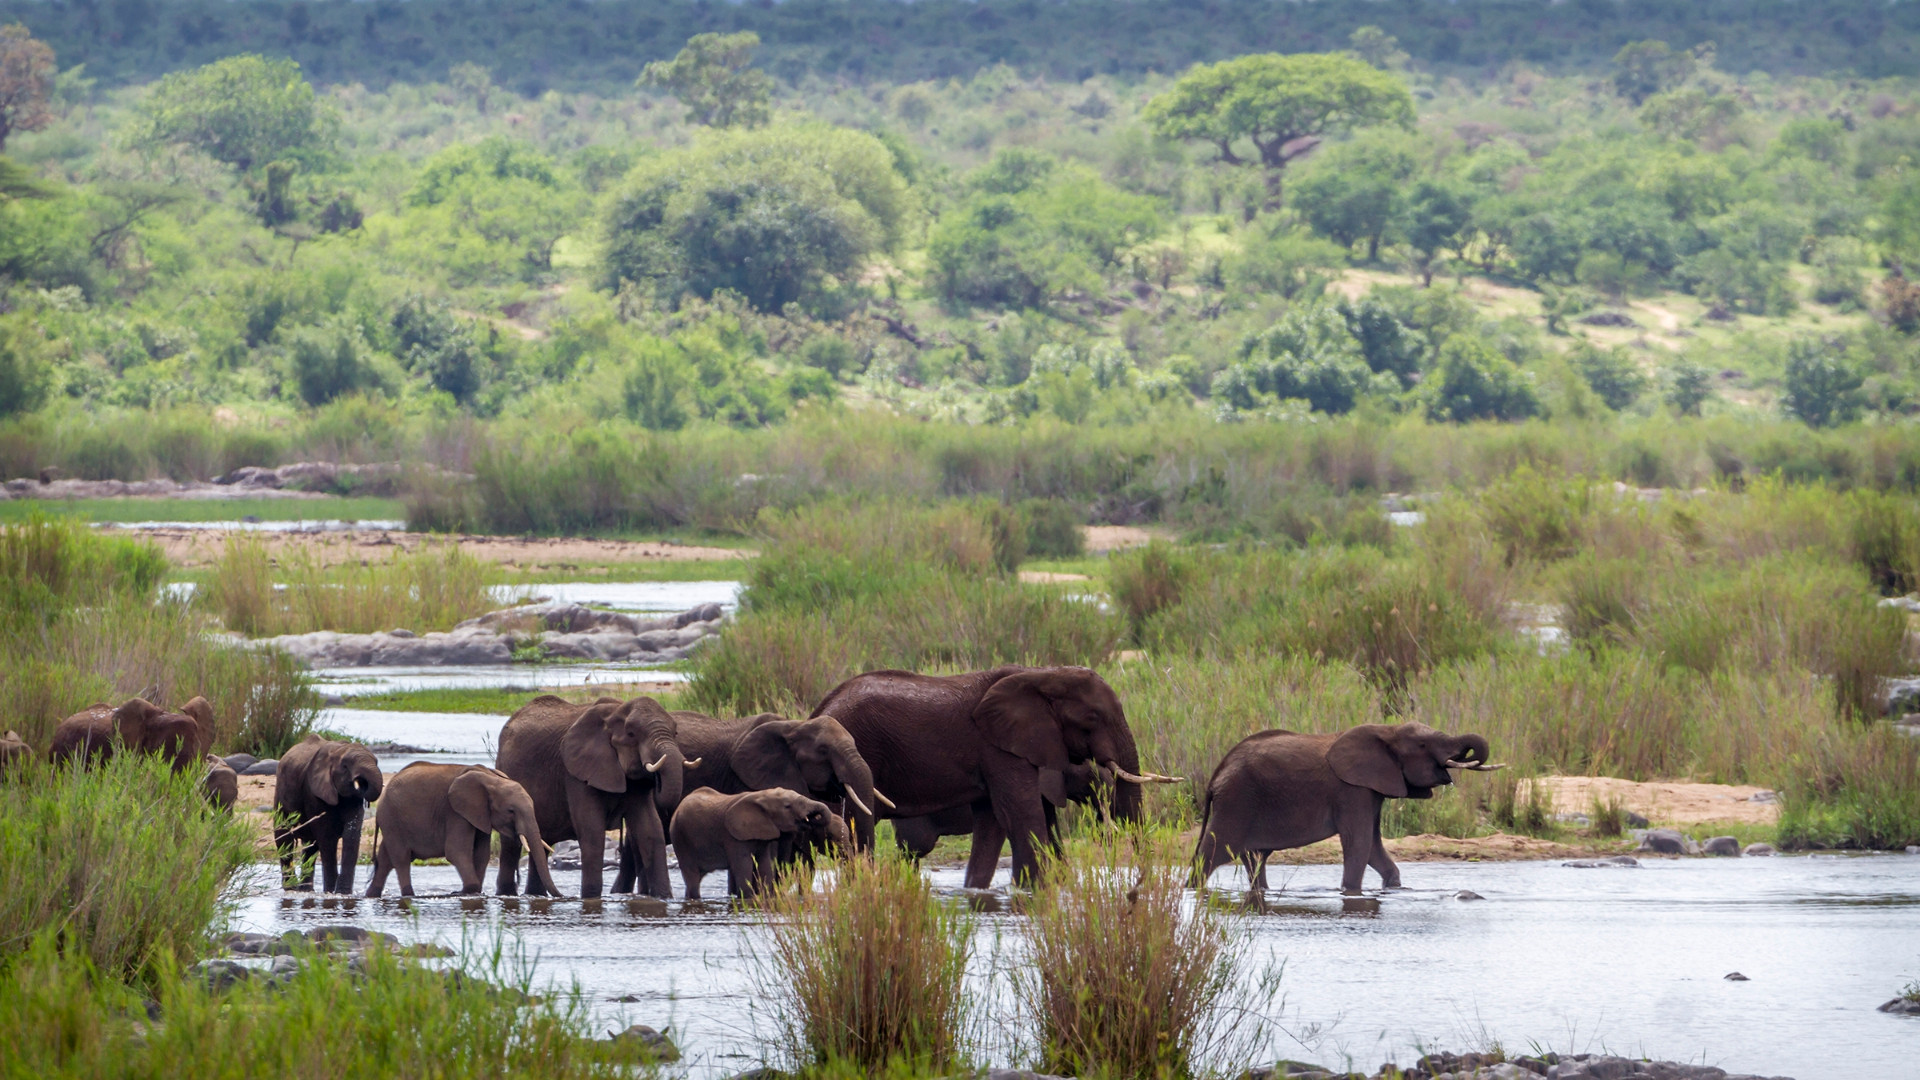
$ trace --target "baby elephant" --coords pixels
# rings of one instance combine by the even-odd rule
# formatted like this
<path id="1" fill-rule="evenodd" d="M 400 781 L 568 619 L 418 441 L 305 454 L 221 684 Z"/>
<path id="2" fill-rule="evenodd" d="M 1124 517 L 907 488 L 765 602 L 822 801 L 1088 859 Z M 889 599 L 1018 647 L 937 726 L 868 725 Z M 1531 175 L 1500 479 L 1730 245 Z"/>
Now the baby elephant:
<path id="1" fill-rule="evenodd" d="M 203 793 L 212 806 L 221 810 L 231 810 L 238 798 L 238 775 L 222 758 L 209 754 L 205 758 L 207 770 L 202 780 Z"/>
<path id="2" fill-rule="evenodd" d="M 1276 730 L 1253 734 L 1230 750 L 1213 773 L 1206 789 L 1196 859 L 1195 887 L 1201 887 L 1216 868 L 1237 858 L 1244 863 L 1254 889 L 1266 888 L 1265 859 L 1272 851 L 1303 846 L 1338 834 L 1343 854 L 1342 892 L 1359 895 L 1367 866 L 1375 868 L 1387 888 L 1400 887 L 1400 872 L 1381 842 L 1380 817 L 1386 798 L 1430 798 L 1435 788 L 1453 783 L 1450 770 L 1490 770 L 1487 740 L 1477 735 L 1451 735 L 1416 722 L 1397 725 L 1362 724 L 1341 733 L 1312 735 Z"/>
<path id="3" fill-rule="evenodd" d="M 32 755 L 31 748 L 16 731 L 9 729 L 0 738 L 0 779 L 4 779 L 18 767 L 23 767 Z"/>
<path id="4" fill-rule="evenodd" d="M 671 826 L 672 845 L 685 882 L 687 899 L 700 900 L 700 882 L 707 873 L 727 869 L 729 896 L 755 895 L 772 887 L 777 858 L 816 837 L 827 837 L 831 815 L 826 805 L 784 787 L 726 795 L 705 786 L 685 796 L 675 812 Z"/>
<path id="5" fill-rule="evenodd" d="M 533 874 L 552 896 L 561 895 L 552 881 L 531 798 L 521 785 L 494 769 L 478 766 L 414 762 L 389 780 L 377 805 L 375 823 L 380 837 L 375 849 L 374 872 L 366 897 L 381 896 L 390 870 L 397 873 L 402 896 L 414 896 L 409 869 L 414 859 L 445 857 L 460 874 L 463 894 L 479 894 L 490 858 L 492 833 L 521 837 L 530 849 Z"/>

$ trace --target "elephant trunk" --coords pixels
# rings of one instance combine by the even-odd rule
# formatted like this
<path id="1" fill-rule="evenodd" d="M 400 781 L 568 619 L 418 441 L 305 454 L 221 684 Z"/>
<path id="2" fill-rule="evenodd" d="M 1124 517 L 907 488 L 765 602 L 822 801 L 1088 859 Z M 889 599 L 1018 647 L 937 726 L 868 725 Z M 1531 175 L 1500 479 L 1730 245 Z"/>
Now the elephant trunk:
<path id="1" fill-rule="evenodd" d="M 514 826 L 529 850 L 531 876 L 543 886 L 547 896 L 562 896 L 552 879 L 548 861 L 547 848 L 530 813 L 522 819 L 517 819 Z"/>
<path id="2" fill-rule="evenodd" d="M 880 804 L 876 796 L 871 770 L 853 747 L 849 738 L 847 745 L 830 744 L 828 751 L 833 770 L 854 805 L 854 811 L 861 819 L 871 821 L 878 817 Z"/>
<path id="3" fill-rule="evenodd" d="M 655 784 L 654 800 L 664 822 L 670 816 L 681 800 L 684 790 L 685 760 L 677 744 L 667 743 L 661 750 L 652 771 Z"/>
<path id="4" fill-rule="evenodd" d="M 1478 764 L 1486 764 L 1489 760 L 1490 749 L 1487 740 L 1480 736 L 1470 734 L 1457 737 L 1459 748 L 1449 760 L 1459 762 L 1470 762 Z"/>
<path id="5" fill-rule="evenodd" d="M 1138 752 L 1130 731 L 1123 721 L 1118 725 L 1115 753 L 1104 763 L 1110 768 L 1116 768 L 1111 813 L 1112 820 L 1121 823 L 1134 823 L 1142 818 L 1144 783 L 1122 780 L 1116 771 L 1122 769 L 1131 774 L 1140 774 L 1140 765 Z"/>

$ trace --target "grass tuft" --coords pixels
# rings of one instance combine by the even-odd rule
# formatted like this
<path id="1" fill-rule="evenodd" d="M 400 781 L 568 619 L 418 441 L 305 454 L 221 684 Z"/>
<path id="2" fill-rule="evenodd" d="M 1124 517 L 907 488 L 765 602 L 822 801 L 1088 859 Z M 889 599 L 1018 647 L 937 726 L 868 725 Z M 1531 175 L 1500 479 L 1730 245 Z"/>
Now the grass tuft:
<path id="1" fill-rule="evenodd" d="M 491 594 L 492 567 L 451 544 L 398 554 L 383 562 L 326 568 L 304 548 L 294 552 L 278 567 L 261 538 L 238 535 L 229 539 L 206 590 L 205 603 L 231 631 L 255 637 L 305 633 L 322 630 L 361 634 L 401 627 L 419 632 L 444 630 L 499 606 Z"/>

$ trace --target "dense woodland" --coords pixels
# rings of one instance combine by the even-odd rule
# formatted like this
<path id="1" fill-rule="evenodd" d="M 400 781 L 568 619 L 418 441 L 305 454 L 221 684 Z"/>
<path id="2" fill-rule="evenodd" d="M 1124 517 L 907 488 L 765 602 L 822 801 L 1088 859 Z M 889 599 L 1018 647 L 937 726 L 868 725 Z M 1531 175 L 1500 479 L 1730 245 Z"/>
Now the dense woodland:
<path id="1" fill-rule="evenodd" d="M 5 195 L 0 211 L 0 397 L 6 470 L 60 466 L 71 475 L 206 474 L 282 454 L 290 424 L 386 433 L 465 417 L 510 430 L 759 428 L 841 407 L 973 424 L 1304 424 L 1344 414 L 1374 425 L 1721 415 L 1828 426 L 1920 412 L 1920 290 L 1904 274 L 1920 245 L 1920 86 L 1898 73 L 1908 6 L 1720 5 L 1651 14 L 1632 4 L 1238 5 L 1211 12 L 1119 4 L 1095 20 L 1078 5 L 967 6 L 966 22 L 1084 59 L 1122 31 L 1165 52 L 1082 71 L 966 32 L 940 60 L 881 39 L 935 37 L 961 13 L 947 5 L 716 7 L 522 6 L 490 20 L 477 5 L 160 5 L 27 6 L 0 40 Z M 191 462 L 128 444 L 128 410 L 237 434 Z M 409 45 L 409 66 L 376 73 L 387 28 L 448 50 L 444 69 Z M 555 64 L 567 32 L 592 44 L 581 63 Z M 854 72 L 832 48 L 902 66 Z M 73 449 L 79 430 L 104 432 L 105 445 Z M 1180 33 L 1132 27 L 1177 18 Z"/>

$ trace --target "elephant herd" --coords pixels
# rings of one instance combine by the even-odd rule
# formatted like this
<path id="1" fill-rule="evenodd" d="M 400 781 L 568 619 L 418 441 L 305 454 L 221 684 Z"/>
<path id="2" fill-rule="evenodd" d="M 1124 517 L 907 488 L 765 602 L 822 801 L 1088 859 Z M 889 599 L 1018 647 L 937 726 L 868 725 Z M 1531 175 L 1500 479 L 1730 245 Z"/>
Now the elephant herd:
<path id="1" fill-rule="evenodd" d="M 731 896 L 766 890 L 781 867 L 825 853 L 871 849 L 877 820 L 889 819 L 899 845 L 917 859 L 946 834 L 972 837 L 964 884 L 987 888 L 1009 843 L 1015 882 L 1031 883 L 1045 851 L 1060 848 L 1058 812 L 1078 803 L 1117 823 L 1140 819 L 1145 784 L 1182 782 L 1144 770 L 1119 697 L 1087 667 L 1009 667 L 949 676 L 887 670 L 858 675 L 830 691 L 805 720 L 769 714 L 729 719 L 667 709 L 649 696 L 578 704 L 543 695 L 512 714 L 501 731 L 495 767 L 414 763 L 385 778 L 371 750 L 313 735 L 281 756 L 275 783 L 276 839 L 284 876 L 303 845 L 299 886 L 308 886 L 316 857 L 326 892 L 352 892 L 365 806 L 376 802 L 373 879 L 366 895 L 380 895 L 391 872 L 409 896 L 412 860 L 445 857 L 469 894 L 481 892 L 495 834 L 499 837 L 498 893 L 519 893 L 522 845 L 528 849 L 528 894 L 560 895 L 546 856 L 550 845 L 575 839 L 581 851 L 581 897 L 624 892 L 671 897 L 667 849 L 671 843 L 688 898 L 697 900 L 704 875 L 725 870 Z M 1313 735 L 1274 730 L 1251 735 L 1227 752 L 1204 787 L 1194 869 L 1196 886 L 1221 865 L 1240 859 L 1256 887 L 1265 888 L 1265 860 L 1272 851 L 1340 837 L 1345 893 L 1358 893 L 1368 865 L 1392 888 L 1400 873 L 1381 843 L 1379 821 L 1386 798 L 1427 798 L 1461 769 L 1490 770 L 1486 740 L 1405 723 L 1359 725 L 1339 734 Z M 198 697 L 171 714 L 137 698 L 116 709 L 98 705 L 61 723 L 52 756 L 88 759 L 122 747 L 164 754 L 180 769 L 206 757 L 212 710 Z M 223 766 L 207 771 L 207 795 L 218 805 L 232 805 L 233 777 Z M 612 889 L 602 877 L 609 833 L 616 835 Z M 0 739 L 0 768 L 25 744 Z"/>

